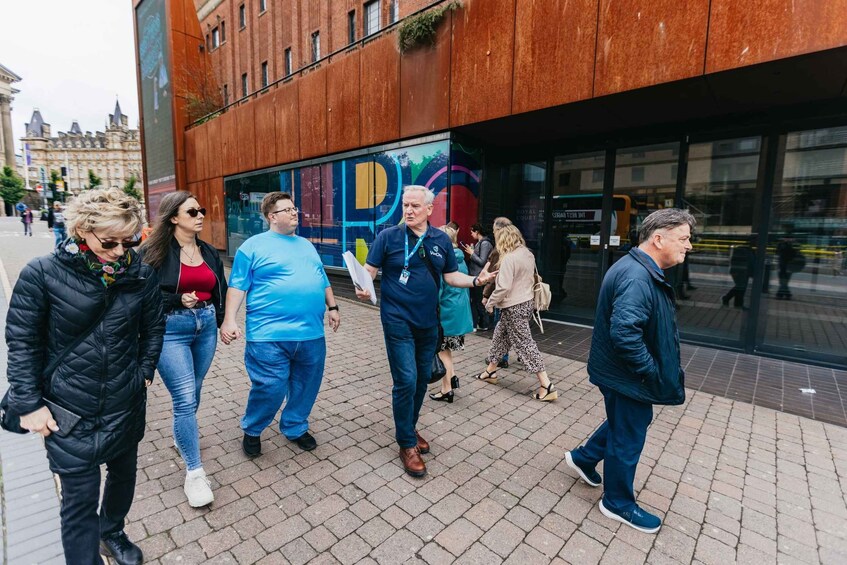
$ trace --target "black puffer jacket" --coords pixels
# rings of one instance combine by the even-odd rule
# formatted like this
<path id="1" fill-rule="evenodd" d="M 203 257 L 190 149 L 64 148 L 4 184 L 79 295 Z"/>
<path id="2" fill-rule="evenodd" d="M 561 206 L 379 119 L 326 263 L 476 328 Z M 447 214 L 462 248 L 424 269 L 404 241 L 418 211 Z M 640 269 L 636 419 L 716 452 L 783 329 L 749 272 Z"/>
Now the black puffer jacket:
<path id="1" fill-rule="evenodd" d="M 161 350 L 164 331 L 164 319 L 156 272 L 140 261 L 135 251 L 129 269 L 108 288 L 80 261 L 60 248 L 53 254 L 32 260 L 22 271 L 13 292 L 7 316 L 8 376 L 11 406 L 22 415 L 44 406 L 44 396 L 83 417 L 66 438 L 53 433 L 45 440 L 51 471 L 59 473 L 74 473 L 88 470 L 117 456 L 140 441 L 144 434 L 146 410 L 145 380 L 152 380 Z M 105 302 L 107 292 L 112 302 L 98 327 L 65 357 L 51 376 L 42 375 L 47 365 L 92 324 Z"/>
<path id="2" fill-rule="evenodd" d="M 181 300 L 181 294 L 177 293 L 181 266 L 180 257 L 180 247 L 176 239 L 172 239 L 168 253 L 157 271 L 165 314 L 183 307 Z M 214 247 L 198 238 L 196 241 L 204 261 L 216 276 L 216 284 L 212 291 L 212 301 L 215 307 L 217 327 L 221 327 L 224 317 L 227 285 L 222 261 L 218 252 Z"/>

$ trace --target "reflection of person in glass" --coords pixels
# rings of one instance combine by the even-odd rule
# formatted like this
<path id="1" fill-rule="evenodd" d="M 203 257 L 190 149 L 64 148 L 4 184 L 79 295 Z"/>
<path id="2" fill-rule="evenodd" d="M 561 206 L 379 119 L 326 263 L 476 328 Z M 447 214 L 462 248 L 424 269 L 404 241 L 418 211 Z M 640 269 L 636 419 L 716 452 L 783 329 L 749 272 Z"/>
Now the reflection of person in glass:
<path id="1" fill-rule="evenodd" d="M 792 294 L 789 288 L 789 282 L 792 274 L 801 271 L 805 265 L 805 260 L 795 244 L 795 240 L 790 236 L 786 236 L 777 243 L 776 252 L 778 259 L 778 279 L 779 283 L 776 298 L 788 300 L 792 299 Z"/>
<path id="2" fill-rule="evenodd" d="M 753 235 L 748 240 L 739 245 L 732 247 L 729 260 L 729 269 L 734 285 L 721 299 L 724 306 L 727 306 L 732 298 L 734 307 L 744 309 L 744 300 L 749 278 L 752 274 L 754 266 L 754 252 L 750 245 L 753 241 Z"/>

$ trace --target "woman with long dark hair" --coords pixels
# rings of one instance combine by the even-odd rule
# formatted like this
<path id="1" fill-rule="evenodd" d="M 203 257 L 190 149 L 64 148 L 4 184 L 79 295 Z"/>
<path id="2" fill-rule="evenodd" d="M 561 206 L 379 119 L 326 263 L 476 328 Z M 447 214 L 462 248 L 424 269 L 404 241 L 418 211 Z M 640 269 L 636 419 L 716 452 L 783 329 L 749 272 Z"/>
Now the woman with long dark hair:
<path id="1" fill-rule="evenodd" d="M 172 397 L 174 414 L 173 430 L 175 446 L 185 462 L 186 474 L 184 488 L 190 507 L 202 507 L 214 501 L 210 483 L 203 469 L 200 453 L 199 432 L 196 416 L 200 401 L 203 380 L 213 360 L 217 342 L 217 329 L 223 321 L 226 287 L 223 265 L 216 249 L 197 237 L 203 227 L 206 211 L 190 192 L 180 191 L 165 195 L 160 204 L 156 225 L 142 247 L 144 261 L 157 270 L 166 318 L 166 330 L 158 370 Z"/>

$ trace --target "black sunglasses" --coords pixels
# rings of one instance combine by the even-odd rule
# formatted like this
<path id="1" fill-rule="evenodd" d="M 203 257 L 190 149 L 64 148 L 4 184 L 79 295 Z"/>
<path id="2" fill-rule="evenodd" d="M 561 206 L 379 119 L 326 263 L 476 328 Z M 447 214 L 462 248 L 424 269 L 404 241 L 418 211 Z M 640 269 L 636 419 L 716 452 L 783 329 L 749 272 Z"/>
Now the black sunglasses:
<path id="1" fill-rule="evenodd" d="M 132 241 L 104 241 L 99 238 L 96 233 L 92 231 L 92 235 L 100 242 L 102 248 L 108 250 L 116 248 L 120 244 L 124 249 L 133 248 L 141 244 L 141 240 L 140 239 Z"/>
<path id="2" fill-rule="evenodd" d="M 195 218 L 200 214 L 204 216 L 206 215 L 206 209 L 204 208 L 190 208 L 185 210 L 185 211 L 190 217 Z"/>

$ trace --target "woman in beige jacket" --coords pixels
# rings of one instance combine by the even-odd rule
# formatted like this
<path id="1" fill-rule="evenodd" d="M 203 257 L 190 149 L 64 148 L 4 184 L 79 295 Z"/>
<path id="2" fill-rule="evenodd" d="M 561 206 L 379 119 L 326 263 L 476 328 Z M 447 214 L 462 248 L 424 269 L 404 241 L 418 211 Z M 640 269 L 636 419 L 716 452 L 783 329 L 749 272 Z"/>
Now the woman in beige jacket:
<path id="1" fill-rule="evenodd" d="M 527 370 L 536 373 L 541 388 L 533 397 L 539 400 L 548 401 L 556 400 L 558 394 L 547 375 L 541 354 L 531 334 L 530 321 L 534 311 L 533 289 L 535 280 L 535 260 L 531 251 L 526 247 L 525 242 L 518 228 L 513 225 L 507 225 L 495 233 L 496 247 L 500 258 L 495 290 L 487 300 L 486 307 L 489 311 L 496 307 L 501 309 L 501 320 L 495 328 L 487 359 L 488 367 L 476 377 L 481 381 L 496 383 L 497 364 L 510 349 L 517 352 Z"/>

